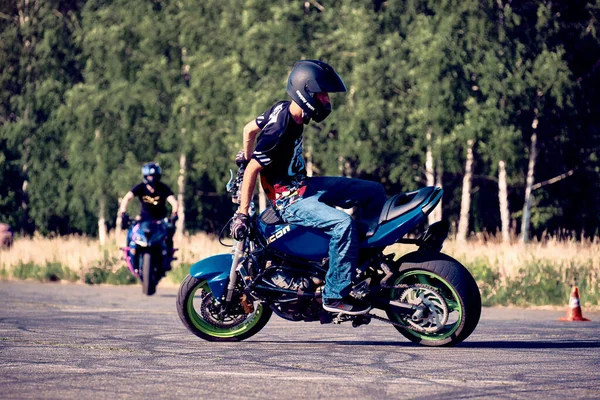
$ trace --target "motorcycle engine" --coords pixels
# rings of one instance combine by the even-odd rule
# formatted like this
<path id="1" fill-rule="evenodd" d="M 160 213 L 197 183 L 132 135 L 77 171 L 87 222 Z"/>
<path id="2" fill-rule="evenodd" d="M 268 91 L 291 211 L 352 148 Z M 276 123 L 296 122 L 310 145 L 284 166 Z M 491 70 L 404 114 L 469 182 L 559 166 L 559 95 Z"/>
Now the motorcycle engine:
<path id="1" fill-rule="evenodd" d="M 309 278 L 300 276 L 295 276 L 289 271 L 280 267 L 273 267 L 273 266 L 268 269 L 263 277 L 263 281 L 272 286 L 295 291 L 301 290 L 304 291 L 309 291 L 312 287 L 311 281 Z"/>
<path id="2" fill-rule="evenodd" d="M 280 317 L 288 320 L 297 321 L 313 321 L 319 319 L 319 313 L 322 309 L 320 303 L 313 296 L 301 297 L 299 292 L 320 292 L 324 284 L 323 280 L 315 276 L 310 272 L 288 267 L 281 263 L 275 264 L 268 260 L 262 279 L 264 283 L 272 287 L 284 289 L 293 291 L 298 293 L 279 293 L 273 301 L 272 309 Z"/>

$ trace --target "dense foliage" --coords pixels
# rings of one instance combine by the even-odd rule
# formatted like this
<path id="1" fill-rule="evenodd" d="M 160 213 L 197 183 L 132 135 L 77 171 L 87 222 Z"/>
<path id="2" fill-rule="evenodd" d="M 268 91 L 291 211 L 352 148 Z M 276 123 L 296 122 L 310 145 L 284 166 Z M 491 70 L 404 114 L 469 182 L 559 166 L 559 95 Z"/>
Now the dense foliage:
<path id="1" fill-rule="evenodd" d="M 294 62 L 303 58 L 318 58 L 333 64 L 348 85 L 349 93 L 332 95 L 335 111 L 324 123 L 308 127 L 304 148 L 316 174 L 340 174 L 382 181 L 389 193 L 412 190 L 425 185 L 425 150 L 430 146 L 445 191 L 443 215 L 454 223 L 458 218 L 467 141 L 475 142 L 470 231 L 496 232 L 500 226 L 498 195 L 498 161 L 506 161 L 512 228 L 518 231 L 523 204 L 532 133 L 537 132 L 537 158 L 531 220 L 534 234 L 598 235 L 600 224 L 600 30 L 600 1 L 505 0 L 291 0 L 151 0 L 18 0 L 0 2 L 0 220 L 23 232 L 96 234 L 99 214 L 103 213 L 113 228 L 118 201 L 140 178 L 140 166 L 151 159 L 162 163 L 166 182 L 176 191 L 181 154 L 186 156 L 186 228 L 191 231 L 220 229 L 234 208 L 223 192 L 233 157 L 241 145 L 241 127 L 279 99 L 285 99 L 285 80 Z"/>

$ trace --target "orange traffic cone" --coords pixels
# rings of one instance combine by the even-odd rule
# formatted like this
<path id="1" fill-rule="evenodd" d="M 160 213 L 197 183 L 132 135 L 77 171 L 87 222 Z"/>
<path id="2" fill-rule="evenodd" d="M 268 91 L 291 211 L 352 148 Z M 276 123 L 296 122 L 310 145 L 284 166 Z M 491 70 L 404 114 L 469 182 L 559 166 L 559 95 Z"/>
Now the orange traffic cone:
<path id="1" fill-rule="evenodd" d="M 569 309 L 565 318 L 559 318 L 558 321 L 591 321 L 588 319 L 583 317 L 581 308 L 580 303 L 578 287 L 573 285 L 573 289 L 570 296 Z"/>

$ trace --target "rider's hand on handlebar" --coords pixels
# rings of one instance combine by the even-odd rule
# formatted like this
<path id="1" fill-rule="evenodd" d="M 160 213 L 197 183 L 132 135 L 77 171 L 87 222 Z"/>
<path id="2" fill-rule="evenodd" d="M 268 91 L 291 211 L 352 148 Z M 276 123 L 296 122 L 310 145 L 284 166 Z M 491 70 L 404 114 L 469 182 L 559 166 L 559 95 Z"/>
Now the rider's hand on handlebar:
<path id="1" fill-rule="evenodd" d="M 175 211 L 175 213 L 172 213 L 169 219 L 170 224 L 174 225 L 177 220 L 178 220 L 178 215 Z"/>
<path id="2" fill-rule="evenodd" d="M 248 233 L 249 225 L 249 216 L 245 214 L 236 213 L 230 226 L 231 236 L 236 240 L 240 241 L 246 238 Z"/>
<path id="3" fill-rule="evenodd" d="M 123 230 L 128 229 L 130 224 L 130 217 L 124 211 L 120 216 L 121 220 L 121 224 L 120 228 Z"/>

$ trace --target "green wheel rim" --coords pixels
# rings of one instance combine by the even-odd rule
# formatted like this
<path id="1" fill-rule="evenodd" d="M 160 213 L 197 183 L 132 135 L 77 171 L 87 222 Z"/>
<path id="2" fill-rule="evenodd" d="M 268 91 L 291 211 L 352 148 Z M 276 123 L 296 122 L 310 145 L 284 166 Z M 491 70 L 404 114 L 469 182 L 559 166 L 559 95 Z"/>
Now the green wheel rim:
<path id="1" fill-rule="evenodd" d="M 219 328 L 207 322 L 196 312 L 193 303 L 195 295 L 198 289 L 202 289 L 206 292 L 211 292 L 207 282 L 205 281 L 194 288 L 187 301 L 187 308 L 191 323 L 199 330 L 208 335 L 221 338 L 229 338 L 239 336 L 249 331 L 258 323 L 263 312 L 262 304 L 257 306 L 253 314 L 243 322 L 231 328 Z"/>
<path id="2" fill-rule="evenodd" d="M 421 339 L 428 340 L 443 340 L 454 334 L 460 325 L 463 318 L 463 309 L 461 305 L 456 291 L 447 281 L 438 275 L 428 271 L 419 270 L 408 272 L 402 275 L 395 281 L 394 285 L 405 284 L 413 284 L 418 283 L 428 285 L 440 290 L 443 297 L 448 307 L 448 314 L 453 317 L 440 331 L 433 333 L 422 333 L 411 330 L 406 330 L 412 335 Z M 400 298 L 401 290 L 393 290 L 390 297 L 393 300 Z M 406 324 L 399 316 L 393 315 L 397 322 Z"/>

